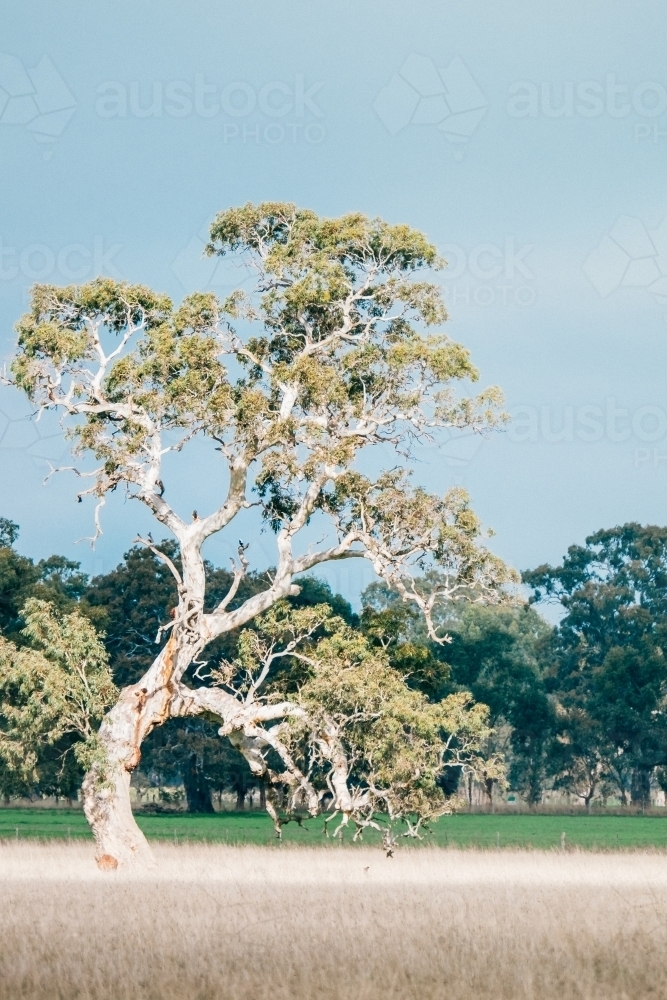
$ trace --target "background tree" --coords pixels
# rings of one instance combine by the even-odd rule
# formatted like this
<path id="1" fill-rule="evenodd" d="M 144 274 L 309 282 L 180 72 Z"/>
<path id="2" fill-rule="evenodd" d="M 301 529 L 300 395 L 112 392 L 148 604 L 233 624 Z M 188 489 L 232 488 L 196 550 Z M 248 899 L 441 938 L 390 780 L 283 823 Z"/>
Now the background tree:
<path id="1" fill-rule="evenodd" d="M 8 657 L 8 650 L 32 645 L 31 633 L 26 629 L 27 621 L 22 611 L 29 599 L 47 602 L 51 609 L 73 610 L 84 591 L 87 579 L 79 570 L 79 564 L 56 555 L 41 560 L 36 564 L 30 559 L 19 554 L 14 547 L 19 535 L 19 525 L 5 518 L 0 518 L 0 636 L 13 641 L 4 645 L 3 662 L 6 668 L 10 661 L 15 664 L 22 662 Z M 73 751 L 74 744 L 81 737 L 69 732 L 60 734 L 57 739 L 29 738 L 26 729 L 26 758 L 31 764 L 26 768 L 17 766 L 15 757 L 0 754 L 0 793 L 6 801 L 12 796 L 30 796 L 36 793 L 71 799 L 75 796 L 84 772 Z M 10 694 L 5 688 L 4 697 Z"/>
<path id="2" fill-rule="evenodd" d="M 633 802 L 643 804 L 648 800 L 651 773 L 667 762 L 667 720 L 665 699 L 667 694 L 667 663 L 663 652 L 667 638 L 667 529 L 633 523 L 597 532 L 586 539 L 585 546 L 571 546 L 561 567 L 542 566 L 524 575 L 525 582 L 534 589 L 533 601 L 559 601 L 566 613 L 554 633 L 551 687 L 560 707 L 561 738 L 559 756 L 561 779 L 567 781 L 567 753 L 571 755 L 572 780 L 599 783 L 605 776 L 614 779 L 624 802 L 629 787 Z"/>
<path id="3" fill-rule="evenodd" d="M 167 564 L 177 583 L 179 603 L 167 628 L 170 638 L 139 682 L 125 687 L 99 730 L 106 761 L 95 764 L 84 782 L 84 807 L 96 837 L 98 856 L 122 864 L 151 854 L 129 810 L 129 777 L 140 761 L 142 739 L 170 718 L 215 717 L 257 774 L 272 784 L 275 773 L 261 753 L 268 745 L 281 756 L 287 772 L 289 753 L 267 724 L 292 717 L 292 702 L 265 704 L 212 687 L 187 685 L 183 677 L 213 640 L 250 622 L 284 598 L 299 593 L 295 577 L 330 559 L 367 558 L 380 576 L 423 612 L 432 638 L 437 638 L 431 615 L 437 602 L 455 597 L 496 598 L 512 575 L 480 542 L 480 525 L 461 489 L 437 497 L 412 484 L 408 468 L 392 468 L 372 478 L 358 471 L 357 457 L 373 448 L 408 455 L 412 444 L 453 426 L 482 430 L 495 424 L 499 391 L 487 390 L 475 398 L 456 396 L 455 383 L 479 377 L 465 349 L 439 333 L 426 333 L 447 318 L 438 287 L 415 276 L 438 265 L 436 249 L 417 231 L 354 214 L 330 221 L 288 204 L 267 203 L 223 212 L 212 225 L 209 254 L 235 254 L 257 278 L 252 294 L 235 293 L 221 304 L 212 294 L 192 294 L 176 310 L 168 298 L 146 288 L 103 279 L 78 287 L 34 286 L 31 309 L 18 323 L 19 348 L 12 365 L 15 382 L 40 409 L 58 408 L 68 419 L 90 494 L 98 498 L 96 518 L 108 493 L 120 486 L 145 505 L 178 542 L 181 569 L 147 537 L 144 543 Z M 201 550 L 208 537 L 227 528 L 239 512 L 250 507 L 249 490 L 276 536 L 276 572 L 269 585 L 234 609 L 230 608 L 248 568 L 247 545 L 240 543 L 231 588 L 211 612 L 206 610 L 206 567 Z M 183 518 L 166 499 L 163 459 L 180 451 L 198 435 L 213 444 L 227 474 L 227 493 L 213 512 Z M 323 541 L 295 551 L 295 541 L 316 519 Z M 419 585 L 423 572 L 436 565 L 440 570 L 439 585 L 426 591 Z M 354 809 L 341 790 L 333 805 Z"/>
<path id="4" fill-rule="evenodd" d="M 28 598 L 32 597 L 49 602 L 60 610 L 72 609 L 85 591 L 87 578 L 80 570 L 79 564 L 62 556 L 54 555 L 35 563 L 27 557 L 20 555 L 13 547 L 19 536 L 19 526 L 6 518 L 0 518 L 0 633 L 6 637 L 11 636 L 15 642 L 22 643 L 26 641 L 22 633 L 25 624 L 20 613 Z"/>
<path id="5" fill-rule="evenodd" d="M 21 610 L 26 600 L 31 594 L 40 577 L 33 561 L 16 552 L 12 546 L 0 546 L 0 630 L 3 635 L 15 637 L 19 642 L 22 627 Z"/>
<path id="6" fill-rule="evenodd" d="M 392 665 L 407 678 L 407 683 L 421 690 L 432 700 L 437 700 L 454 691 L 470 691 L 476 701 L 488 706 L 492 733 L 487 749 L 488 756 L 501 755 L 507 759 L 509 786 L 520 792 L 530 804 L 539 803 L 548 776 L 549 752 L 554 733 L 554 718 L 545 683 L 551 628 L 530 606 L 485 606 L 468 602 L 450 604 L 435 616 L 439 630 L 449 636 L 447 644 L 433 643 L 421 618 L 400 600 L 398 594 L 381 584 L 371 584 L 363 594 L 362 626 L 371 639 L 385 646 Z M 491 805 L 495 779 L 490 774 L 482 780 Z"/>
<path id="7" fill-rule="evenodd" d="M 556 695 L 558 723 L 555 738 L 551 745 L 549 765 L 555 789 L 562 789 L 580 798 L 589 813 L 595 796 L 615 775 L 610 764 L 614 756 L 614 748 L 603 727 L 579 703 L 580 699 L 557 691 Z"/>
<path id="8" fill-rule="evenodd" d="M 46 602 L 31 598 L 23 611 L 25 645 L 20 646 L 0 636 L 0 775 L 6 779 L 5 794 L 41 783 L 47 792 L 70 795 L 83 771 L 91 768 L 105 756 L 96 732 L 102 717 L 118 695 L 108 669 L 106 652 L 90 622 L 77 611 L 63 616 Z"/>
<path id="9" fill-rule="evenodd" d="M 547 756 L 553 736 L 553 714 L 545 684 L 544 651 L 551 629 L 534 610 L 526 606 L 514 608 L 490 608 L 474 606 L 456 608 L 448 619 L 447 626 L 453 641 L 440 654 L 446 656 L 451 669 L 451 681 L 458 688 L 470 690 L 476 700 L 489 706 L 491 723 L 497 742 L 496 752 L 503 753 L 510 763 L 508 775 L 510 787 L 520 792 L 531 806 L 540 802 L 547 777 Z M 492 787 L 487 781 L 487 794 L 491 802 Z"/>

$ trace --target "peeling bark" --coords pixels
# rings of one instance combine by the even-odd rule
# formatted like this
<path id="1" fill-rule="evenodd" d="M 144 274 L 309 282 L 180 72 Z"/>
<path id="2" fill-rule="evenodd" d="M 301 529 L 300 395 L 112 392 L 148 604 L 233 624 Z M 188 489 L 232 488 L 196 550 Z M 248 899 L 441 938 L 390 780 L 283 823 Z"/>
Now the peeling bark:
<path id="1" fill-rule="evenodd" d="M 148 733 L 170 717 L 174 695 L 173 679 L 175 660 L 175 639 L 172 635 L 154 663 L 138 684 L 124 688 L 117 703 L 104 719 L 99 731 L 99 741 L 105 757 L 104 762 L 94 765 L 85 778 L 82 786 L 85 814 L 95 837 L 97 862 L 112 857 L 120 867 L 136 864 L 153 864 L 152 852 L 132 813 L 130 799 L 131 772 L 137 767 L 141 756 L 141 743 Z M 106 867 L 114 867 L 107 862 Z"/>
<path id="2" fill-rule="evenodd" d="M 198 650 L 174 631 L 154 663 L 138 683 L 123 689 L 117 703 L 104 719 L 99 731 L 99 740 L 105 756 L 104 763 L 96 764 L 86 776 L 83 785 L 84 812 L 95 836 L 97 865 L 106 870 L 135 866 L 152 866 L 154 862 L 151 850 L 133 815 L 130 800 L 130 777 L 141 758 L 141 743 L 151 731 L 171 718 L 205 715 L 221 723 L 220 734 L 226 736 L 247 761 L 253 774 L 267 785 L 266 807 L 280 833 L 280 797 L 273 786 L 285 786 L 288 790 L 288 809 L 294 808 L 298 797 L 302 796 L 311 815 L 316 815 L 319 808 L 318 794 L 291 759 L 273 731 L 263 729 L 261 724 L 298 710 L 289 703 L 269 704 L 242 701 L 219 688 L 189 688 L 179 682 Z M 268 769 L 264 755 L 271 746 L 282 758 L 286 770 L 278 774 Z"/>

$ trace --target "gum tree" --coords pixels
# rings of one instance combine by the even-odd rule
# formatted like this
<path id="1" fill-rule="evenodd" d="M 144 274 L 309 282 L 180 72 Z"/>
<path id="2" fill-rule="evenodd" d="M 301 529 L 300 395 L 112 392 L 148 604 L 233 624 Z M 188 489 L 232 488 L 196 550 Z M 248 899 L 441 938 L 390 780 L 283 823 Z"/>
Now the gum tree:
<path id="1" fill-rule="evenodd" d="M 96 836 L 98 860 L 113 867 L 150 855 L 130 812 L 129 785 L 145 735 L 171 717 L 213 717 L 269 787 L 291 787 L 305 780 L 279 733 L 287 718 L 305 718 L 303 705 L 259 696 L 255 685 L 240 693 L 219 685 L 188 685 L 183 677 L 215 638 L 249 623 L 298 590 L 297 576 L 331 560 L 367 559 L 377 574 L 424 614 L 431 637 L 440 641 L 430 617 L 436 602 L 455 599 L 494 600 L 512 575 L 481 543 L 480 525 L 461 489 L 434 496 L 410 481 L 410 453 L 414 443 L 437 442 L 446 428 L 471 428 L 481 432 L 498 422 L 499 390 L 488 389 L 475 396 L 456 393 L 456 386 L 479 378 L 467 351 L 440 332 L 446 315 L 438 287 L 426 278 L 440 263 L 435 248 L 418 231 L 353 214 L 330 220 L 288 204 L 268 203 L 225 211 L 214 220 L 206 253 L 230 256 L 253 277 L 251 292 L 237 291 L 222 302 L 209 293 L 189 295 L 179 306 L 148 288 L 101 278 L 80 287 L 34 286 L 31 310 L 17 323 L 18 349 L 11 368 L 13 379 L 39 409 L 59 409 L 70 430 L 78 475 L 90 481 L 80 496 L 96 497 L 96 528 L 106 496 L 119 487 L 144 505 L 179 544 L 180 569 L 147 538 L 141 540 L 167 563 L 178 584 L 178 607 L 164 627 L 170 637 L 140 681 L 123 689 L 98 731 L 105 761 L 94 763 L 84 781 L 85 812 Z M 253 552 L 239 542 L 230 589 L 213 610 L 205 611 L 206 573 L 201 546 L 216 533 L 235 530 L 234 517 L 255 505 L 275 534 L 276 566 L 271 584 L 235 607 L 233 602 Z M 215 462 L 225 468 L 226 488 L 217 509 L 185 517 L 170 503 L 163 470 L 164 457 L 182 452 L 197 437 L 212 445 L 195 475 L 209 477 Z M 339 780 L 331 807 L 351 815 L 356 808 Z M 374 477 L 363 472 L 372 449 L 391 466 Z M 436 590 L 421 589 L 419 580 L 430 567 L 438 567 L 440 584 Z M 349 778 L 350 761 L 321 764 Z M 325 801 L 304 792 L 311 814 Z M 315 743 L 323 737 L 315 722 L 308 732 Z M 318 542 L 308 528 L 322 528 Z"/>

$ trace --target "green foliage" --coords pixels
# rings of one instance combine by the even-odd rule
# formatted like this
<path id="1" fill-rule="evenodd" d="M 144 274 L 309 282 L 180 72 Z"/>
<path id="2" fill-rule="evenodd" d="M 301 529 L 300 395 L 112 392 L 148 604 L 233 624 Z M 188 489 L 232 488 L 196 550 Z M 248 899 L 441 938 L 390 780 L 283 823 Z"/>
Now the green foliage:
<path id="1" fill-rule="evenodd" d="M 22 627 L 21 610 L 25 602 L 32 594 L 39 579 L 39 572 L 32 561 L 16 552 L 12 547 L 0 547 L 0 634 L 14 638 L 21 642 L 20 634 Z"/>
<path id="2" fill-rule="evenodd" d="M 492 725 L 500 733 L 509 727 L 502 748 L 511 762 L 509 777 L 511 787 L 520 791 L 531 804 L 539 802 L 548 774 L 547 759 L 554 731 L 554 713 L 548 697 L 545 679 L 545 654 L 552 630 L 531 607 L 508 608 L 473 605 L 458 607 L 447 624 L 453 641 L 443 651 L 451 669 L 451 682 L 471 691 L 475 699 L 489 706 Z"/>
<path id="3" fill-rule="evenodd" d="M 31 598 L 22 612 L 25 622 L 24 636 L 28 644 L 21 648 L 0 636 L 0 757 L 5 769 L 19 784 L 30 785 L 40 780 L 40 763 L 48 762 L 47 770 L 53 761 L 43 750 L 65 744 L 63 757 L 71 748 L 79 765 L 87 769 L 94 760 L 100 760 L 100 750 L 96 738 L 96 731 L 103 716 L 118 695 L 108 669 L 106 651 L 90 622 L 78 612 L 62 615 L 46 602 Z"/>
<path id="4" fill-rule="evenodd" d="M 479 377 L 466 349 L 439 332 L 425 332 L 447 319 L 439 287 L 414 275 L 441 266 L 435 249 L 419 231 L 354 214 L 328 220 L 287 203 L 262 203 L 222 212 L 212 225 L 208 254 L 232 253 L 253 264 L 259 278 L 252 295 L 235 293 L 224 303 L 207 293 L 188 296 L 179 307 L 147 288 L 101 278 L 83 286 L 34 286 L 30 312 L 17 323 L 18 351 L 11 368 L 17 383 L 39 407 L 64 407 L 73 420 L 70 430 L 78 453 L 90 452 L 99 462 L 90 491 L 101 498 L 123 481 L 176 533 L 179 522 L 164 500 L 157 455 L 179 449 L 198 433 L 211 438 L 240 478 L 252 467 L 265 518 L 275 530 L 298 530 L 320 509 L 346 534 L 345 555 L 356 539 L 366 546 L 377 570 L 402 588 L 405 578 L 434 561 L 463 586 L 492 590 L 515 577 L 480 544 L 481 529 L 461 489 L 438 498 L 411 484 L 406 472 L 387 471 L 374 482 L 350 469 L 360 447 L 389 443 L 406 452 L 414 440 L 430 439 L 439 427 L 469 427 L 481 431 L 502 421 L 499 390 L 491 388 L 473 398 L 456 396 L 456 382 L 474 383 Z M 247 336 L 243 340 L 232 324 L 239 322 Z M 163 435 L 177 435 L 165 449 Z"/>
<path id="5" fill-rule="evenodd" d="M 468 692 L 456 692 L 435 703 L 407 685 L 381 649 L 374 648 L 358 630 L 349 627 L 325 605 L 295 610 L 283 601 L 255 621 L 255 628 L 241 633 L 238 658 L 216 674 L 217 681 L 249 698 L 256 698 L 260 685 L 278 658 L 297 660 L 298 690 L 292 691 L 280 673 L 267 690 L 270 704 L 289 694 L 290 700 L 298 707 L 279 728 L 282 742 L 323 795 L 332 786 L 334 770 L 341 765 L 354 786 L 355 820 L 363 825 L 376 812 L 386 813 L 390 818 L 426 820 L 450 809 L 439 781 L 444 769 L 455 766 L 492 770 L 497 778 L 502 774 L 501 761 L 483 759 L 482 750 L 490 735 L 487 707 L 474 704 Z"/>
<path id="6" fill-rule="evenodd" d="M 586 539 L 585 546 L 572 546 L 560 567 L 542 566 L 523 577 L 534 590 L 535 600 L 559 600 L 565 613 L 554 635 L 551 688 L 559 707 L 559 737 L 556 755 L 560 782 L 569 787 L 590 788 L 611 780 L 624 797 L 634 784 L 633 798 L 646 797 L 647 777 L 655 767 L 667 764 L 667 717 L 664 710 L 667 696 L 667 664 L 663 649 L 667 640 L 667 529 L 630 523 L 613 529 L 600 531 Z"/>
<path id="7" fill-rule="evenodd" d="M 60 556 L 54 555 L 35 563 L 30 559 L 17 553 L 12 546 L 18 537 L 19 526 L 4 518 L 0 518 L 0 634 L 11 638 L 20 645 L 26 641 L 22 631 L 24 625 L 21 615 L 21 610 L 28 599 L 32 597 L 51 603 L 61 611 L 73 609 L 86 589 L 88 577 L 80 571 L 79 564 Z"/>
<path id="8" fill-rule="evenodd" d="M 433 703 L 407 686 L 382 654 L 365 650 L 351 637 L 345 635 L 323 641 L 317 649 L 317 667 L 300 692 L 299 701 L 308 709 L 310 718 L 333 719 L 349 759 L 354 761 L 354 781 L 358 788 L 371 791 L 375 807 L 386 810 L 392 818 L 408 816 L 430 818 L 447 810 L 448 805 L 438 780 L 444 768 L 458 765 L 461 761 L 481 771 L 483 745 L 488 733 L 486 706 L 473 704 L 471 695 L 463 692 L 450 695 L 440 702 Z"/>
<path id="9" fill-rule="evenodd" d="M 453 691 L 449 666 L 445 659 L 445 652 L 429 638 L 423 621 L 412 605 L 402 600 L 399 594 L 384 583 L 375 582 L 369 585 L 362 594 L 361 628 L 370 643 L 381 648 L 387 652 L 391 664 L 403 676 L 409 686 L 421 691 L 432 701 L 437 701 Z"/>
<path id="10" fill-rule="evenodd" d="M 291 607 L 297 609 L 322 604 L 326 604 L 334 615 L 344 620 L 347 625 L 354 626 L 358 625 L 358 618 L 349 602 L 340 594 L 333 591 L 329 583 L 314 576 L 308 576 L 298 578 L 299 594 L 288 599 Z"/>
<path id="11" fill-rule="evenodd" d="M 486 749 L 490 758 L 499 753 L 507 760 L 510 786 L 521 791 L 529 802 L 539 802 L 548 774 L 547 759 L 554 731 L 553 711 L 548 699 L 545 680 L 545 664 L 551 629 L 534 610 L 526 606 L 486 606 L 478 603 L 456 602 L 434 616 L 439 631 L 447 634 L 449 641 L 442 646 L 430 640 L 421 618 L 386 585 L 377 583 L 369 586 L 363 594 L 362 627 L 371 641 L 385 648 L 391 664 L 406 680 L 435 701 L 454 691 L 470 691 L 476 702 L 489 707 L 489 723 L 493 731 Z M 481 776 L 491 796 L 493 779 L 490 774 Z"/>
<path id="12" fill-rule="evenodd" d="M 33 596 L 52 604 L 61 610 L 69 609 L 82 598 L 87 591 L 88 585 L 88 576 L 81 572 L 79 563 L 57 555 L 53 555 L 38 562 L 36 567 L 39 575 L 39 581 L 34 588 Z"/>
<path id="13" fill-rule="evenodd" d="M 19 527 L 17 524 L 6 518 L 0 516 L 0 548 L 11 548 L 18 537 L 19 531 Z"/>
<path id="14" fill-rule="evenodd" d="M 354 470 L 338 478 L 335 489 L 326 497 L 327 508 L 334 513 L 343 532 L 363 532 L 377 554 L 375 568 L 403 599 L 415 601 L 430 621 L 432 609 L 451 600 L 485 598 L 490 601 L 503 600 L 507 595 L 499 588 L 503 584 L 516 582 L 517 576 L 479 542 L 483 535 L 479 520 L 471 509 L 467 494 L 460 488 L 452 488 L 442 498 L 431 495 L 421 488 L 410 486 L 410 474 L 402 468 L 382 474 L 374 483 Z M 411 553 L 415 555 L 415 565 L 423 571 L 431 570 L 407 582 L 405 574 Z M 432 553 L 432 560 L 416 553 Z"/>

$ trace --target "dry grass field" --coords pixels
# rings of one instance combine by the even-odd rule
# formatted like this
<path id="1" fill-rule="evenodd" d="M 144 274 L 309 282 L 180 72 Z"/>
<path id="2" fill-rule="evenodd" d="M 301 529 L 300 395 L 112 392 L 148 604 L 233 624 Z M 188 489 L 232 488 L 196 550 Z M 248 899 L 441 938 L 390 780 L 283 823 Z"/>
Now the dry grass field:
<path id="1" fill-rule="evenodd" d="M 97 872 L 89 844 L 0 844 L 0 999 L 5 1000 L 311 1000 L 525 1000 L 611 1000 L 667 997 L 667 855 L 654 853 L 573 853 L 426 849 L 400 852 L 390 860 L 377 850 L 155 845 L 160 871 L 149 876 Z"/>

